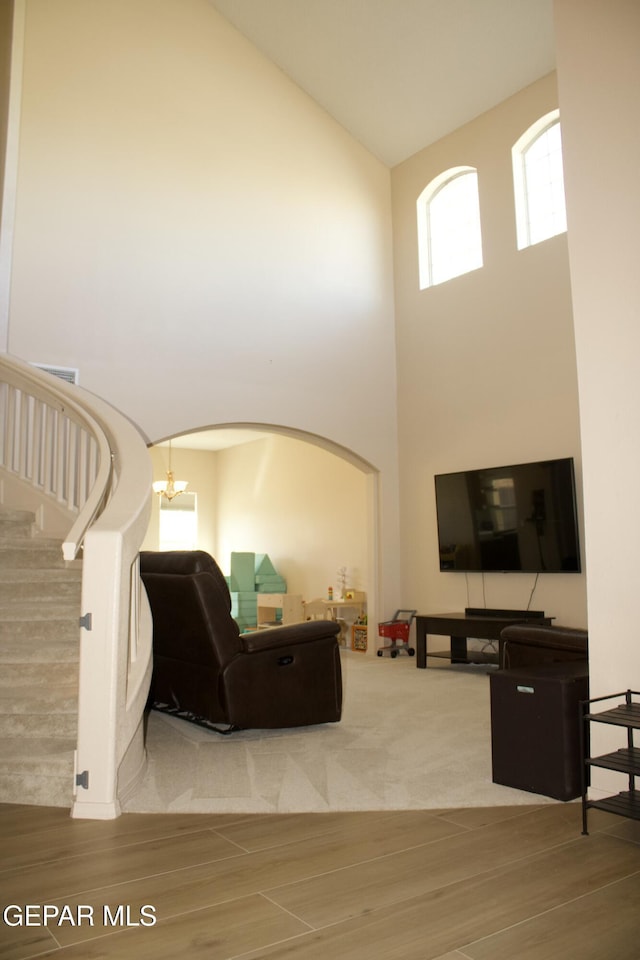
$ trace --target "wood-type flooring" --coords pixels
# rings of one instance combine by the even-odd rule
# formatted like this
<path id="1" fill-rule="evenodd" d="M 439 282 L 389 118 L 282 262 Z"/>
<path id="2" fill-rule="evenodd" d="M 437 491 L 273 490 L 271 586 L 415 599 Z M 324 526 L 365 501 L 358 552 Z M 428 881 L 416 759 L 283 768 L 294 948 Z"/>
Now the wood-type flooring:
<path id="1" fill-rule="evenodd" d="M 430 960 L 640 960 L 640 824 L 591 811 L 588 836 L 581 836 L 580 803 L 535 805 L 526 806 L 420 811 L 274 815 L 126 814 L 113 821 L 72 820 L 65 809 L 0 804 L 0 960 L 23 960 L 34 957 L 62 960 L 161 960 L 180 956 L 195 960 Z"/>

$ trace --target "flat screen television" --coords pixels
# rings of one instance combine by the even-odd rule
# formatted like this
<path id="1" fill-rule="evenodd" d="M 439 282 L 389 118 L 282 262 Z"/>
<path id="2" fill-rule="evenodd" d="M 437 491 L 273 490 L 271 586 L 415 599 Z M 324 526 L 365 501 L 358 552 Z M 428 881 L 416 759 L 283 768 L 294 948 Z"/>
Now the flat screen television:
<path id="1" fill-rule="evenodd" d="M 537 573 L 579 573 L 581 569 L 574 467 L 573 458 L 566 458 L 436 475 L 435 482 L 440 567 L 441 571 L 513 571 Z"/>

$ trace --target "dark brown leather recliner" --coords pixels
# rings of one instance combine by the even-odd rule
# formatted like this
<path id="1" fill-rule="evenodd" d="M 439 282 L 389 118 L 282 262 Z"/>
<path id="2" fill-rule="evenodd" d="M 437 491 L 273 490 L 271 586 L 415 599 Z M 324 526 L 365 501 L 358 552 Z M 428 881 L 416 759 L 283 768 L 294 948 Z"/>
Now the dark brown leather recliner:
<path id="1" fill-rule="evenodd" d="M 588 634 L 586 629 L 547 625 L 537 625 L 530 622 L 507 626 L 501 631 L 500 642 L 500 667 L 506 669 L 524 666 L 575 661 L 588 661 Z"/>
<path id="2" fill-rule="evenodd" d="M 140 557 L 141 576 L 148 595 L 153 619 L 154 666 L 149 703 L 204 725 L 226 724 L 233 728 L 280 728 L 340 721 L 342 704 L 342 684 L 337 622 L 319 620 L 242 634 L 231 614 L 231 600 L 227 583 L 215 560 L 204 551 L 141 552 Z"/>

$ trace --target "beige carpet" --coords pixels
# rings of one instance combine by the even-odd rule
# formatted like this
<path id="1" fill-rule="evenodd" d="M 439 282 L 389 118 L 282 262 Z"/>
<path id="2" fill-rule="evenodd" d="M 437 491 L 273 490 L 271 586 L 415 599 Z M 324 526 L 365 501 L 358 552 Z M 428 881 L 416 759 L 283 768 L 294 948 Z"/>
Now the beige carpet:
<path id="1" fill-rule="evenodd" d="M 252 730 L 224 737 L 155 711 L 150 716 L 147 741 L 148 768 L 143 782 L 123 806 L 129 812 L 282 813 L 492 806 L 531 803 L 534 795 L 492 783 L 491 761 L 489 682 L 486 668 L 429 660 L 428 670 L 416 670 L 414 658 L 402 657 L 392 660 L 345 651 L 342 658 L 344 686 L 344 716 L 340 723 L 282 730 Z M 537 794 L 534 802 L 545 802 Z"/>

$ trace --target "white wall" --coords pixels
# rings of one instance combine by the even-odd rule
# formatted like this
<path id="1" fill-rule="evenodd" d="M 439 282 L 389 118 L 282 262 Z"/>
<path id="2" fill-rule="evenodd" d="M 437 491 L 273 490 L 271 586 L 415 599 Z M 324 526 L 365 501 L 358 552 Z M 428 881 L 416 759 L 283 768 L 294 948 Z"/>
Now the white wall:
<path id="1" fill-rule="evenodd" d="M 82 384 L 126 411 L 152 440 L 214 425 L 247 422 L 301 429 L 349 449 L 381 471 L 380 574 L 384 608 L 396 607 L 399 587 L 398 498 L 390 191 L 390 172 L 225 22 L 206 0 L 26 0 L 23 92 L 8 350 L 24 359 L 79 367 Z"/>
<path id="2" fill-rule="evenodd" d="M 534 575 L 440 573 L 436 534 L 434 474 L 571 455 L 576 459 L 578 493 L 582 490 L 578 400 L 566 234 L 521 251 L 517 251 L 510 148 L 530 124 L 558 105 L 554 74 L 532 85 L 392 170 L 395 251 L 403 564 L 403 603 L 427 612 L 443 612 L 471 606 L 526 608 L 536 579 Z M 442 171 L 461 164 L 478 168 L 484 259 L 483 268 L 427 290 L 419 290 L 416 212 L 416 200 L 426 185 Z M 541 575 L 530 606 L 556 617 L 558 623 L 586 626 L 585 574 Z"/>
<path id="3" fill-rule="evenodd" d="M 555 0 L 560 105 L 563 122 L 570 255 L 580 397 L 588 567 L 591 695 L 608 695 L 630 687 L 640 690 L 640 644 L 638 640 L 638 542 L 640 535 L 640 503 L 638 478 L 640 474 L 640 240 L 640 190 L 637 183 L 640 164 L 640 5 L 634 0 Z"/>

